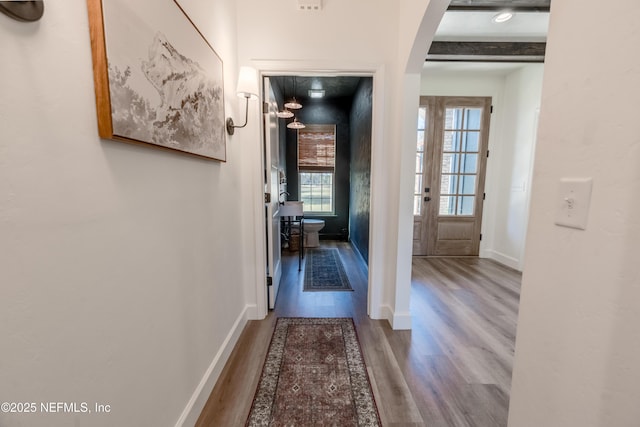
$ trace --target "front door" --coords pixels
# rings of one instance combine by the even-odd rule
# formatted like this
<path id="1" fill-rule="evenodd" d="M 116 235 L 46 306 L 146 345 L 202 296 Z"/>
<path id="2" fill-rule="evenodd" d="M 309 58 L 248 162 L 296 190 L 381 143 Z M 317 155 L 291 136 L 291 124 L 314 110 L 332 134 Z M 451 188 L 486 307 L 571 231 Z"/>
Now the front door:
<path id="1" fill-rule="evenodd" d="M 414 255 L 441 256 L 477 256 L 479 252 L 481 224 L 484 195 L 484 188 L 490 118 L 491 98 L 483 97 L 421 97 L 419 121 L 414 202 Z"/>

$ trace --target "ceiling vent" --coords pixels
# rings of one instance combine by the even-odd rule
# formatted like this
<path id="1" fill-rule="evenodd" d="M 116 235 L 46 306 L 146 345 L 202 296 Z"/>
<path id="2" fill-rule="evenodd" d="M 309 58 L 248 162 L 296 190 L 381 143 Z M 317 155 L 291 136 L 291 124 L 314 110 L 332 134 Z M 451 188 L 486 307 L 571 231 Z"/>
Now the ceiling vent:
<path id="1" fill-rule="evenodd" d="M 298 8 L 298 10 L 305 11 L 320 11 L 322 8 L 322 0 L 297 0 Z"/>

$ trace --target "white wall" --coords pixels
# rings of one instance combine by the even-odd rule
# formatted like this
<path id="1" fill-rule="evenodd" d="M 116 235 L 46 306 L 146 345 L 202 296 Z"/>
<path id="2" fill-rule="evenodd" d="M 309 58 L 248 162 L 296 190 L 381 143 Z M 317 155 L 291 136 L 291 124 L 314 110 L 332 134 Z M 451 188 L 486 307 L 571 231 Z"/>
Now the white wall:
<path id="1" fill-rule="evenodd" d="M 542 88 L 543 64 L 531 64 L 522 67 L 506 76 L 500 121 L 497 131 L 500 142 L 492 149 L 488 164 L 493 168 L 491 186 L 487 190 L 488 199 L 485 206 L 490 209 L 485 217 L 491 223 L 487 233 L 487 245 L 484 252 L 486 256 L 522 271 L 524 245 L 526 240 L 532 169 L 533 164 L 537 118 Z"/>
<path id="2" fill-rule="evenodd" d="M 640 271 L 638 267 L 640 231 L 640 139 L 637 128 L 640 91 L 640 57 L 634 53 L 640 43 L 637 18 L 640 14 L 640 3 L 634 0 L 622 0 L 615 3 L 615 19 L 603 20 L 603 16 L 614 11 L 595 0 L 567 0 L 552 3 L 534 173 L 531 216 L 528 233 L 517 336 L 509 421 L 510 427 L 637 426 L 640 415 L 638 380 L 640 376 Z M 563 177 L 593 177 L 593 189 L 586 231 L 554 226 L 559 180 Z"/>
<path id="3" fill-rule="evenodd" d="M 523 248 L 527 226 L 528 203 L 530 192 L 531 165 L 533 161 L 534 131 L 535 119 L 540 97 L 543 65 L 539 64 L 506 65 L 507 68 L 489 70 L 485 65 L 466 66 L 463 70 L 456 64 L 424 68 L 422 75 L 421 95 L 442 96 L 491 96 L 494 109 L 491 119 L 489 141 L 490 156 L 487 166 L 485 189 L 487 198 L 484 204 L 480 256 L 490 258 L 516 269 L 521 269 Z"/>
<path id="4" fill-rule="evenodd" d="M 410 327 L 409 299 L 411 238 L 399 241 L 398 236 L 411 233 L 411 185 L 404 185 L 407 178 L 400 175 L 410 152 L 415 150 L 415 135 L 405 134 L 407 117 L 417 119 L 417 97 L 412 96 L 407 104 L 407 93 L 415 94 L 418 90 L 418 80 L 409 75 L 420 50 L 427 51 L 429 41 L 447 5 L 447 0 L 415 0 L 403 2 L 399 5 L 389 2 L 374 2 L 359 0 L 345 2 L 325 1 L 320 12 L 301 12 L 296 9 L 296 3 L 288 1 L 266 2 L 259 0 L 240 0 L 238 4 L 239 47 L 238 56 L 240 63 L 248 63 L 265 72 L 312 72 L 365 73 L 374 77 L 372 164 L 371 237 L 369 272 L 370 276 L 370 315 L 375 318 L 388 318 L 395 328 Z M 414 44 L 419 30 L 424 37 L 419 38 L 420 49 Z M 421 64 L 422 56 L 416 61 Z"/>
<path id="5" fill-rule="evenodd" d="M 240 135 L 228 140 L 228 162 L 224 164 L 98 138 L 86 4 L 85 0 L 47 2 L 43 19 L 37 23 L 20 23 L 0 14 L 0 83 L 0 295 L 0 400 L 22 402 L 95 402 L 111 405 L 111 414 L 42 414 L 28 415 L 0 413 L 2 426 L 53 426 L 174 425 L 185 410 L 194 409 L 185 419 L 193 421 L 225 360 L 227 352 L 255 302 L 255 235 L 251 213 L 239 215 L 251 194 L 242 159 L 248 146 Z M 222 57 L 225 68 L 226 106 L 230 112 L 238 109 L 235 92 L 236 58 L 235 3 L 231 0 L 209 2 L 182 0 L 182 5 Z"/>

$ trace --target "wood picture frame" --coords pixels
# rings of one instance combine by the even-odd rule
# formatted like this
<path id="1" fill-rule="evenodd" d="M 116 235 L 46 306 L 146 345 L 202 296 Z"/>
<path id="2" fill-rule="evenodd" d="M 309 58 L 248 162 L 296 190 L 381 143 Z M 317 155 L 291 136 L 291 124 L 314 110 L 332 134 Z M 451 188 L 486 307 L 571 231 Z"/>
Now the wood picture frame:
<path id="1" fill-rule="evenodd" d="M 176 0 L 87 0 L 89 18 L 99 137 L 103 138 L 161 148 L 215 160 L 226 161 L 226 143 L 224 101 L 223 62 Z"/>

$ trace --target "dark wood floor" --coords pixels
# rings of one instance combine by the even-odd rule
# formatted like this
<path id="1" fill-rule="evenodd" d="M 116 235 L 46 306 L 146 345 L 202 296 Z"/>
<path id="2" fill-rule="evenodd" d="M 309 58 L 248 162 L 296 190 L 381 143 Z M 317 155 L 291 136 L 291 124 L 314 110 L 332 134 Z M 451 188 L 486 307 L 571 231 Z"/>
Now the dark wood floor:
<path id="1" fill-rule="evenodd" d="M 243 426 L 247 417 L 277 317 L 353 317 L 365 358 L 381 418 L 384 426 L 472 426 L 493 427 L 506 426 L 510 388 L 521 277 L 519 273 L 490 260 L 474 258 L 414 258 L 412 278 L 412 313 L 413 329 L 409 331 L 393 331 L 386 321 L 370 320 L 366 314 L 367 271 L 359 257 L 347 243 L 322 241 L 323 246 L 338 247 L 354 292 L 302 292 L 303 271 L 298 273 L 296 255 L 283 257 L 284 272 L 275 310 L 265 320 L 248 322 L 198 421 L 197 426 Z"/>

